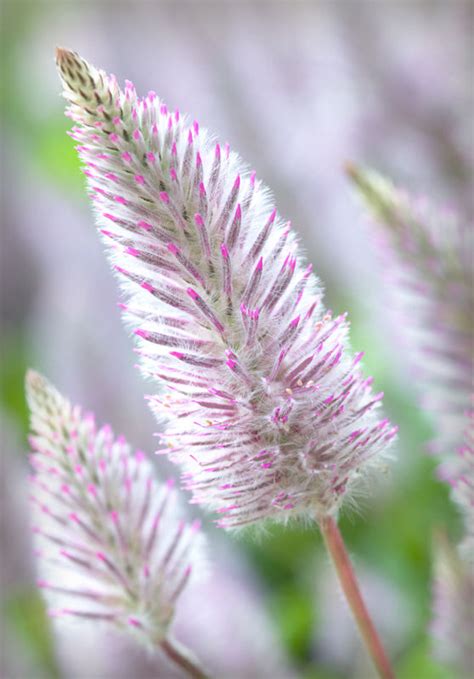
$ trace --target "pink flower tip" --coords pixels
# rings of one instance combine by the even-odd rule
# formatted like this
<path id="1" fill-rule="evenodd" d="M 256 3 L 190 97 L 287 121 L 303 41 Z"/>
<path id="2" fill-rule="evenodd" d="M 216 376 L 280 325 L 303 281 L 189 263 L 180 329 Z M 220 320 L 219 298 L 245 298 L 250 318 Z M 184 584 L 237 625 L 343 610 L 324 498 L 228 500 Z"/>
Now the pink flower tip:
<path id="1" fill-rule="evenodd" d="M 148 331 L 144 330 L 140 328 L 138 328 L 134 330 L 134 334 L 144 339 L 148 339 L 149 335 Z"/>
<path id="2" fill-rule="evenodd" d="M 181 250 L 173 243 L 169 243 L 167 246 L 168 251 L 175 255 Z"/>
<path id="3" fill-rule="evenodd" d="M 197 212 L 194 216 L 194 219 L 197 226 L 202 227 L 204 226 L 204 222 L 202 216 L 198 213 Z"/>
<path id="4" fill-rule="evenodd" d="M 189 287 L 186 291 L 189 296 L 194 300 L 199 299 L 199 295 L 194 289 Z"/>
<path id="5" fill-rule="evenodd" d="M 164 192 L 160 192 L 159 195 L 161 201 L 166 204 L 169 204 L 170 201 L 169 196 L 167 192 L 163 191 Z"/>
<path id="6" fill-rule="evenodd" d="M 143 175 L 135 175 L 135 177 L 134 178 L 137 184 L 144 185 L 145 183 L 145 179 Z"/>
<path id="7" fill-rule="evenodd" d="M 228 259 L 229 255 L 229 252 L 227 247 L 225 243 L 224 243 L 222 244 L 221 245 L 221 252 L 224 259 Z"/>
<path id="8" fill-rule="evenodd" d="M 138 220 L 137 226 L 144 229 L 145 230 L 149 231 L 152 230 L 152 225 L 145 221 L 141 220 L 139 222 Z"/>
<path id="9" fill-rule="evenodd" d="M 298 315 L 297 317 L 293 319 L 290 323 L 290 326 L 293 328 L 298 326 L 300 320 L 300 316 Z"/>

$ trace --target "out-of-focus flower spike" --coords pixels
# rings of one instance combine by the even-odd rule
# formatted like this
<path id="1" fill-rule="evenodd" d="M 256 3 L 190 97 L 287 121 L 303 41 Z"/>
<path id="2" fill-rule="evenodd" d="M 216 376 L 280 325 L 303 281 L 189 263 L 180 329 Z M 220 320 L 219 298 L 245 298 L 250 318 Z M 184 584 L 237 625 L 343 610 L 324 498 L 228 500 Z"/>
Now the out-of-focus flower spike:
<path id="1" fill-rule="evenodd" d="M 396 306 L 409 320 L 399 326 L 406 328 L 407 358 L 413 357 L 412 369 L 417 371 L 422 391 L 422 405 L 435 415 L 436 438 L 430 448 L 444 457 L 438 471 L 439 477 L 451 485 L 453 499 L 461 511 L 465 521 L 465 535 L 458 548 L 454 549 L 445 538 L 438 539 L 435 556 L 434 615 L 432 633 L 435 640 L 434 652 L 469 677 L 474 666 L 474 648 L 472 632 L 474 625 L 474 436 L 472 396 L 473 392 L 474 304 L 473 230 L 450 214 L 434 208 L 424 201 L 414 199 L 374 172 L 362 170 L 351 166 L 348 170 L 381 230 L 378 238 L 385 260 L 385 271 L 390 272 L 391 294 Z"/>
<path id="2" fill-rule="evenodd" d="M 417 381 L 421 387 L 423 407 L 435 414 L 437 435 L 431 449 L 443 455 L 453 456 L 455 450 L 462 444 L 466 427 L 466 414 L 471 408 L 474 347 L 474 305 L 473 228 L 452 214 L 432 206 L 425 200 L 417 199 L 400 190 L 379 174 L 351 166 L 347 169 L 378 225 L 378 239 L 392 304 L 404 318 L 400 323 L 407 346 L 407 357 L 419 377 Z"/>
<path id="3" fill-rule="evenodd" d="M 198 571 L 203 547 L 194 524 L 187 524 L 176 517 L 176 497 L 169 484 L 158 482 L 151 465 L 140 450 L 134 455 L 123 437 L 114 438 L 108 426 L 97 430 L 93 418 L 84 415 L 79 407 L 73 407 L 44 377 L 30 370 L 26 379 L 26 392 L 31 414 L 31 430 L 32 460 L 48 459 L 59 472 L 53 477 L 43 465 L 34 464 L 32 508 L 36 540 L 39 548 L 38 566 L 40 577 L 38 583 L 48 603 L 62 611 L 62 615 L 90 621 L 105 621 L 129 633 L 131 619 L 135 638 L 150 648 L 162 646 L 167 642 L 179 595 L 190 578 L 190 564 Z"/>

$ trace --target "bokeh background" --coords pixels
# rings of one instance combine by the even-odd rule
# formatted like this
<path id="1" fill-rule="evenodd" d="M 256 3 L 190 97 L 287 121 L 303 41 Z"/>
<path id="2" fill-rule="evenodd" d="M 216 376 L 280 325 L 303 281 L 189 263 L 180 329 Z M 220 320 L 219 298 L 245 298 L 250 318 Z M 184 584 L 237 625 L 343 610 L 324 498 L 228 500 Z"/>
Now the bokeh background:
<path id="1" fill-rule="evenodd" d="M 172 669 L 130 647 L 120 636 L 80 625 L 54 632 L 36 589 L 28 516 L 27 415 L 23 391 L 24 370 L 30 365 L 48 375 L 66 395 L 90 408 L 139 447 L 153 451 L 156 426 L 142 398 L 150 390 L 134 367 L 134 355 L 119 318 L 116 287 L 99 246 L 63 107 L 53 56 L 55 45 L 70 47 L 123 80 L 131 79 L 142 93 L 154 88 L 169 105 L 190 113 L 243 155 L 277 195 L 279 208 L 300 231 L 308 256 L 326 286 L 326 302 L 335 312 L 350 312 L 353 348 L 366 351 L 365 368 L 385 394 L 386 413 L 401 426 L 397 455 L 384 483 L 354 511 L 343 513 L 341 525 L 373 613 L 401 679 L 451 679 L 454 672 L 432 660 L 427 626 L 430 620 L 432 535 L 441 526 L 456 540 L 461 527 L 445 486 L 434 477 L 435 462 L 423 451 L 433 425 L 417 404 L 416 387 L 406 369 L 399 337 L 409 319 L 392 319 L 384 293 L 383 279 L 365 218 L 342 169 L 347 160 L 373 165 L 416 193 L 429 195 L 440 205 L 472 218 L 474 4 L 468 0 L 343 0 L 328 2 L 202 2 L 1 0 L 2 223 L 1 228 L 1 369 L 2 491 L 1 495 L 2 677 L 9 679 L 88 679 L 173 677 Z M 211 579 L 202 592 L 190 592 L 178 618 L 179 632 L 222 679 L 273 677 L 317 679 L 369 678 L 373 675 L 331 572 L 316 528 L 293 525 L 286 529 L 268 526 L 263 534 L 240 533 L 236 538 L 215 529 L 209 517 L 204 517 L 212 545 Z"/>

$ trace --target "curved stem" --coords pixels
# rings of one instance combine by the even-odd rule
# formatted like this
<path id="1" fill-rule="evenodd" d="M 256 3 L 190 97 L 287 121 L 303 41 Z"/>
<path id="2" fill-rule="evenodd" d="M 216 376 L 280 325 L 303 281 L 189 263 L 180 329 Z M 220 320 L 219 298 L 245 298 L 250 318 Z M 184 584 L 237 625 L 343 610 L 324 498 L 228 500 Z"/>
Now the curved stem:
<path id="1" fill-rule="evenodd" d="M 198 661 L 188 649 L 174 639 L 169 637 L 160 643 L 160 646 L 163 651 L 172 662 L 182 668 L 188 675 L 194 679 L 208 679 L 208 676 L 200 666 Z"/>
<path id="2" fill-rule="evenodd" d="M 363 640 L 381 679 L 395 679 L 395 675 L 361 595 L 354 571 L 339 529 L 333 518 L 325 515 L 319 522 L 320 528 L 328 551 L 334 564 L 341 585 L 354 617 Z"/>

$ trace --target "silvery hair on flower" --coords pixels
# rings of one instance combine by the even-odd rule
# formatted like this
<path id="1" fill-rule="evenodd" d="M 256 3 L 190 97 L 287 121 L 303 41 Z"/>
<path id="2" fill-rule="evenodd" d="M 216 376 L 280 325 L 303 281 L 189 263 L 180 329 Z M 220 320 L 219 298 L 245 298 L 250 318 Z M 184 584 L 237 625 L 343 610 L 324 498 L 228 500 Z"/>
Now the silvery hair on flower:
<path id="1" fill-rule="evenodd" d="M 115 78 L 95 69 L 75 53 L 59 49 L 57 61 L 70 116 L 75 124 L 70 135 L 76 140 L 100 230 L 126 297 L 122 307 L 127 322 L 134 329 L 143 372 L 161 387 L 149 400 L 154 413 L 167 423 L 160 450 L 182 465 L 184 487 L 193 492 L 193 500 L 221 514 L 219 525 L 232 528 L 270 517 L 282 520 L 294 515 L 317 517 L 337 512 L 343 498 L 379 467 L 397 430 L 378 411 L 383 394 L 372 392 L 372 379 L 364 377 L 360 367 L 361 353 L 353 355 L 347 345 L 348 325 L 345 314 L 334 317 L 324 306 L 319 281 L 304 261 L 293 229 L 276 211 L 270 192 L 228 145 L 220 146 L 207 131 L 178 112 L 169 110 L 153 91 L 141 99 L 129 81 L 121 91 Z"/>

